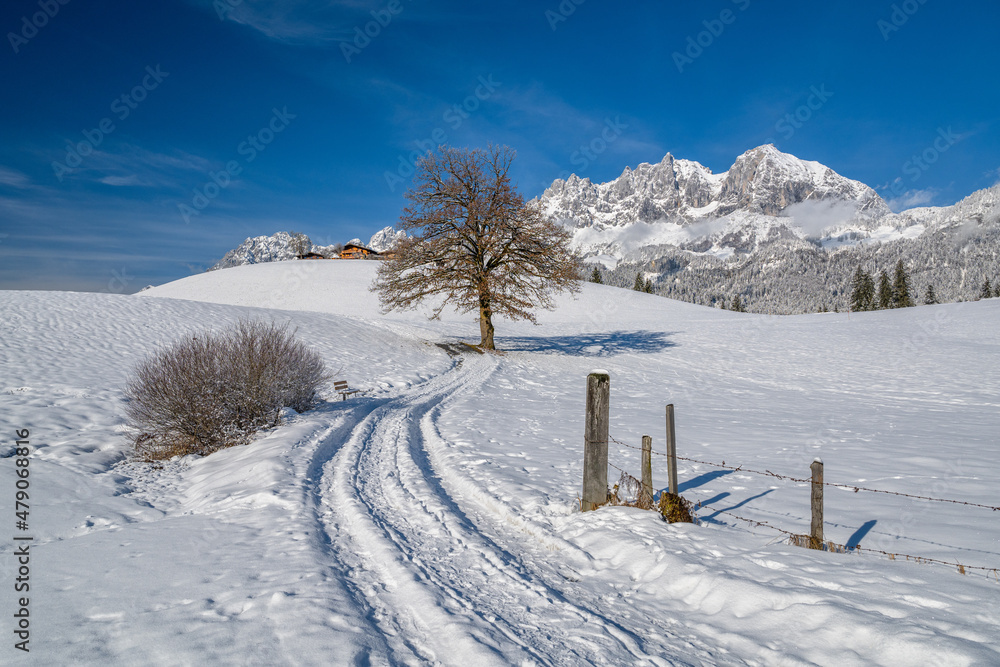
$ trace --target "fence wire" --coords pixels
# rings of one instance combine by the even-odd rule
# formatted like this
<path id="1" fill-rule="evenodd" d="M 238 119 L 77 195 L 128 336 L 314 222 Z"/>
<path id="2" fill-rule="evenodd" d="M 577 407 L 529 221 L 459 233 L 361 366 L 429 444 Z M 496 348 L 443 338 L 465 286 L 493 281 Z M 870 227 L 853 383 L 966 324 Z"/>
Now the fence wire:
<path id="1" fill-rule="evenodd" d="M 1000 568 L 984 566 L 971 566 L 934 558 L 891 552 L 859 546 L 849 547 L 826 541 L 825 545 L 829 550 L 844 553 L 869 553 L 883 555 L 892 560 L 903 560 L 924 564 L 938 564 L 954 567 L 963 575 L 970 571 L 981 571 L 987 578 L 992 578 L 1000 583 Z M 862 491 L 892 495 L 916 499 L 951 503 L 999 511 L 1000 507 L 951 499 L 943 499 L 837 483 L 823 482 L 823 486 L 828 486 L 852 490 L 856 493 Z M 800 483 L 812 483 L 811 479 L 797 478 L 776 473 L 768 470 L 760 471 L 739 466 L 729 466 L 724 463 L 717 463 L 676 456 L 678 460 L 764 476 Z M 749 519 L 725 510 L 711 510 L 715 513 L 727 515 L 756 527 L 766 528 L 787 536 L 791 543 L 800 544 L 803 538 L 809 537 L 785 530 L 762 520 Z M 622 480 L 628 479 L 640 484 L 637 480 L 626 471 L 609 461 L 608 465 L 622 473 Z M 609 435 L 609 440 L 618 445 L 640 451 L 644 449 L 620 441 Z M 653 451 L 652 453 L 661 456 L 669 456 L 665 453 Z M 695 510 L 701 507 L 700 503 L 695 505 Z"/>
<path id="2" fill-rule="evenodd" d="M 987 509 L 994 511 L 1000 511 L 1000 507 L 960 500 L 936 498 L 932 497 L 871 488 L 855 485 L 823 481 L 822 485 L 851 490 L 856 493 L 861 491 L 891 495 L 915 499 L 956 504 Z M 678 460 L 721 468 L 730 470 L 755 474 L 798 483 L 812 483 L 812 479 L 800 478 L 779 474 L 768 470 L 760 471 L 740 466 L 734 466 L 726 465 L 724 460 L 721 464 L 679 456 L 675 456 Z M 642 451 L 640 447 L 621 442 L 614 438 L 609 436 L 614 443 L 629 448 Z M 651 452 L 659 456 L 668 456 L 667 454 L 656 451 Z"/>

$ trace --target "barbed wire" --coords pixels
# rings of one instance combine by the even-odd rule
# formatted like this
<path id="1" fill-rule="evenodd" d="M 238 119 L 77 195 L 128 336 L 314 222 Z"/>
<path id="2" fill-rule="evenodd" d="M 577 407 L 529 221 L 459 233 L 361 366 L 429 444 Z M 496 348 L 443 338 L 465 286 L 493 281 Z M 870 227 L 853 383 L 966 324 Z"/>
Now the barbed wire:
<path id="1" fill-rule="evenodd" d="M 848 547 L 830 542 L 829 545 L 843 549 L 842 553 L 861 552 L 883 555 L 892 560 L 900 559 L 921 564 L 939 564 L 957 568 L 963 576 L 967 570 L 981 571 L 987 579 L 992 575 L 996 581 L 1000 582 L 1000 568 L 984 566 L 971 566 L 934 558 L 891 552 L 863 547 L 859 544 L 853 547 Z M 713 513 L 726 515 L 747 523 L 754 527 L 762 527 L 785 535 L 792 539 L 802 538 L 802 535 L 777 527 L 763 520 L 749 519 L 726 510 L 712 509 Z M 976 506 L 994 510 L 999 508 L 961 501 L 931 498 L 896 492 L 885 491 L 832 483 L 825 483 L 826 485 L 867 491 L 931 500 Z M 739 471 L 748 472 L 806 483 L 811 483 L 811 479 L 799 479 L 774 473 L 770 471 L 761 472 L 744 468 L 712 463 L 678 456 L 677 459 Z M 622 446 L 642 451 L 640 448 L 621 442 L 610 436 L 611 441 Z M 608 465 L 625 475 L 634 478 L 626 471 L 608 460 Z M 697 510 L 702 506 L 698 502 L 693 509 Z M 655 452 L 660 455 L 667 456 L 666 454 Z"/>
<path id="2" fill-rule="evenodd" d="M 853 547 L 834 545 L 843 549 L 842 553 L 864 552 L 883 555 L 888 557 L 892 560 L 900 559 L 923 564 L 938 564 L 956 567 L 962 575 L 967 570 L 982 571 L 988 579 L 991 574 L 1000 583 L 1000 568 L 984 566 L 971 566 L 949 561 L 934 558 L 897 553 L 863 547 L 859 544 Z M 713 512 L 727 515 L 756 527 L 764 527 L 794 538 L 798 538 L 803 536 L 777 527 L 765 521 L 746 518 L 724 510 L 713 510 Z"/>
<path id="3" fill-rule="evenodd" d="M 713 512 L 727 515 L 748 523 L 756 527 L 763 527 L 794 537 L 796 534 L 786 530 L 777 527 L 763 520 L 754 520 L 748 519 L 725 510 L 719 510 L 713 509 Z M 696 510 L 701 507 L 700 503 L 695 505 Z"/>
<path id="4" fill-rule="evenodd" d="M 960 500 L 937 498 L 913 494 L 871 488 L 854 485 L 823 481 L 822 485 L 852 490 L 856 493 L 861 491 L 891 495 L 915 499 L 956 504 L 987 509 L 994 511 L 1000 511 L 1000 507 Z M 674 457 L 679 460 L 736 471 L 750 473 L 798 483 L 812 483 L 811 479 L 794 477 L 780 474 L 767 470 L 761 471 L 743 467 L 726 465 L 724 460 L 721 464 L 680 456 Z M 615 443 L 625 447 L 642 451 L 640 447 L 621 442 L 610 436 L 608 437 Z M 669 456 L 665 453 L 653 451 L 652 453 L 661 456 Z"/>

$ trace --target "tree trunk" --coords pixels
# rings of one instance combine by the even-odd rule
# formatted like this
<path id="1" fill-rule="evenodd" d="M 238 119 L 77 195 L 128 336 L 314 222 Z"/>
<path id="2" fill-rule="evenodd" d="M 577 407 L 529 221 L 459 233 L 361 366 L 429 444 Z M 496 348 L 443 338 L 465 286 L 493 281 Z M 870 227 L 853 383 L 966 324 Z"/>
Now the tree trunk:
<path id="1" fill-rule="evenodd" d="M 492 313 L 489 300 L 486 298 L 480 297 L 480 319 L 481 337 L 480 348 L 486 350 L 495 350 L 494 339 L 494 327 L 492 323 Z"/>

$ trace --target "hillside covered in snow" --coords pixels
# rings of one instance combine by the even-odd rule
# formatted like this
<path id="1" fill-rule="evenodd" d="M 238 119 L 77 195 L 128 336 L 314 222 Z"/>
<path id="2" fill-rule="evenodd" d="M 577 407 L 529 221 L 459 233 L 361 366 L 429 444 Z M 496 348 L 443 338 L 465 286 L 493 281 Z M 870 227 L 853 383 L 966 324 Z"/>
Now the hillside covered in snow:
<path id="1" fill-rule="evenodd" d="M 775 317 L 727 312 L 591 283 L 531 324 L 497 321 L 498 355 L 462 354 L 459 342 L 479 339 L 472 315 L 381 314 L 371 291 L 375 262 L 268 262 L 213 271 L 130 295 L 0 291 L 4 343 L 0 348 L 0 404 L 8 424 L 0 460 L 7 489 L 0 502 L 14 529 L 15 428 L 30 431 L 30 520 L 19 536 L 30 536 L 30 654 L 4 653 L 30 664 L 508 665 L 651 664 L 987 665 L 1000 663 L 1000 582 L 1000 531 L 991 509 L 834 487 L 826 489 L 826 538 L 853 550 L 837 553 L 792 547 L 780 530 L 809 532 L 809 484 L 749 473 L 750 469 L 803 478 L 816 456 L 825 460 L 827 482 L 997 506 L 1000 300 L 864 313 Z M 126 445 L 122 386 L 135 363 L 182 335 L 218 329 L 247 316 L 290 323 L 342 378 L 366 392 L 344 402 L 328 388 L 318 409 L 289 418 L 248 445 L 154 465 L 130 461 Z M 638 475 L 641 435 L 653 436 L 655 488 L 665 487 L 663 405 L 676 407 L 681 494 L 697 504 L 698 525 L 666 523 L 654 512 L 619 506 L 580 513 L 584 382 L 595 367 L 611 374 L 611 464 Z M 12 574 L 16 542 L 0 544 L 0 563 Z M 9 629 L 18 603 L 9 587 L 3 606 Z M 901 555 L 921 556 L 950 564 L 911 562 Z"/>

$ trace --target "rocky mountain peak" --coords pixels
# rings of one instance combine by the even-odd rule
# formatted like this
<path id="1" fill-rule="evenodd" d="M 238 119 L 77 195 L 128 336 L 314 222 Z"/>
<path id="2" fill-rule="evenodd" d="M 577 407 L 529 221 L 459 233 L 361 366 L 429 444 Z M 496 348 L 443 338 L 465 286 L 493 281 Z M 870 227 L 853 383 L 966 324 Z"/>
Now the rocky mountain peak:
<path id="1" fill-rule="evenodd" d="M 737 212 L 775 216 L 794 204 L 809 200 L 833 199 L 854 202 L 856 210 L 870 216 L 889 214 L 889 209 L 873 189 L 859 182 L 846 178 L 818 162 L 803 160 L 780 151 L 772 143 L 751 149 L 740 155 L 726 172 L 717 175 L 698 162 L 676 158 L 668 152 L 658 164 L 642 163 L 634 169 L 626 167 L 619 177 L 607 183 L 596 184 L 572 174 L 566 181 L 558 180 L 538 198 L 551 216 L 571 222 L 572 226 L 621 225 L 637 221 L 650 222 L 665 219 L 677 219 L 682 224 L 693 222 L 707 215 L 718 217 Z"/>
<path id="2" fill-rule="evenodd" d="M 890 211 L 874 190 L 860 182 L 845 178 L 819 162 L 803 160 L 780 151 L 771 143 L 750 150 L 739 156 L 727 172 L 720 193 L 717 215 L 723 215 L 739 210 L 773 216 L 780 213 L 791 205 L 810 200 L 820 201 L 829 199 L 856 202 L 856 208 L 871 213 L 886 214 Z"/>
<path id="3" fill-rule="evenodd" d="M 397 242 L 406 237 L 406 232 L 403 230 L 396 231 L 393 226 L 387 226 L 372 236 L 367 247 L 378 252 L 383 252 L 392 248 Z"/>

